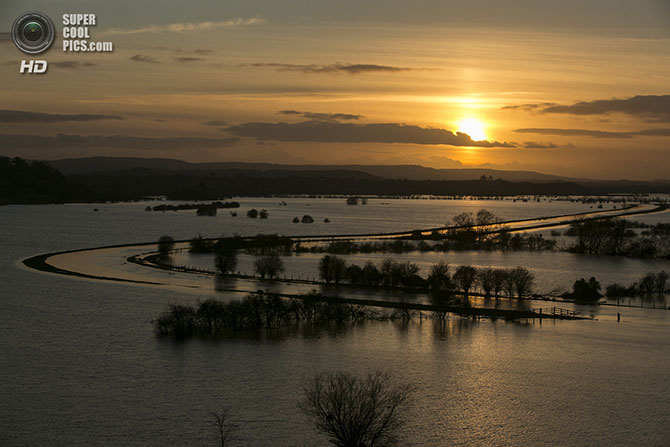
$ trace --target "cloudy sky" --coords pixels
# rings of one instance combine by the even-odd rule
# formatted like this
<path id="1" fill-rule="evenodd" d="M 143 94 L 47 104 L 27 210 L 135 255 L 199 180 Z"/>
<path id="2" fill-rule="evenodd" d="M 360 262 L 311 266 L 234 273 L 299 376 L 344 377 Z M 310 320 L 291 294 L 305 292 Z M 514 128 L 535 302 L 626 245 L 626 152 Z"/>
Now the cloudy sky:
<path id="1" fill-rule="evenodd" d="M 403 1 L 241 0 L 237 1 L 183 0 L 2 0 L 0 14 L 0 155 L 50 159 L 104 155 L 177 158 L 189 161 L 244 161 L 323 164 L 418 164 L 435 167 L 484 167 L 536 171 L 578 177 L 649 179 L 670 177 L 670 0 L 441 0 Z M 114 42 L 114 53 L 82 54 L 62 52 L 60 38 L 42 58 L 50 62 L 47 75 L 19 75 L 19 61 L 27 58 L 12 44 L 9 33 L 14 18 L 26 10 L 38 10 L 52 17 L 60 34 L 62 13 L 96 13 L 99 23 L 91 29 L 91 40 Z"/>

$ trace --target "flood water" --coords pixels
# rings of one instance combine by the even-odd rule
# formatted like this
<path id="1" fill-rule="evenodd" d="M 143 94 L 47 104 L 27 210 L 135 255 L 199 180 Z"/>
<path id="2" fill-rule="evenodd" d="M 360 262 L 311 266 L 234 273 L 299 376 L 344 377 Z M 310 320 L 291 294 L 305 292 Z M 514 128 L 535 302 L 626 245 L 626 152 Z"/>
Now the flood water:
<path id="1" fill-rule="evenodd" d="M 150 321 L 173 302 L 193 302 L 204 297 L 175 290 L 78 279 L 30 271 L 20 266 L 20 259 L 40 253 L 124 243 L 152 241 L 165 234 L 181 239 L 202 236 L 267 233 L 301 234 L 392 231 L 443 225 L 458 212 L 487 208 L 506 220 L 587 211 L 590 205 L 566 202 L 372 200 L 366 206 L 346 206 L 341 199 L 286 199 L 288 206 L 278 206 L 278 199 L 242 199 L 237 219 L 222 210 L 216 218 L 198 217 L 192 212 L 144 213 L 145 204 L 120 204 L 0 207 L 1 268 L 0 365 L 0 445 L 193 446 L 217 445 L 211 413 L 225 406 L 240 427 L 233 446 L 327 446 L 298 409 L 304 384 L 314 372 L 342 370 L 361 374 L 379 368 L 416 387 L 400 446 L 557 446 L 665 446 L 670 444 L 670 389 L 667 384 L 670 367 L 670 311 L 656 309 L 583 307 L 583 313 L 592 313 L 598 320 L 515 323 L 485 320 L 474 322 L 451 316 L 443 326 L 431 320 L 413 321 L 407 325 L 391 322 L 368 322 L 351 326 L 253 334 L 214 341 L 194 340 L 179 342 L 155 337 Z M 572 265 L 574 272 L 599 266 L 604 274 L 614 268 L 611 260 L 588 259 L 589 266 Z M 269 220 L 252 220 L 242 216 L 251 207 L 270 210 Z M 499 265 L 494 251 L 489 259 L 461 261 L 478 266 Z M 551 268 L 552 259 L 534 258 L 529 268 Z M 292 224 L 293 216 L 313 215 L 315 224 Z M 553 262 L 555 268 L 571 265 L 568 259 Z M 666 212 L 655 216 L 660 221 L 670 222 Z"/>

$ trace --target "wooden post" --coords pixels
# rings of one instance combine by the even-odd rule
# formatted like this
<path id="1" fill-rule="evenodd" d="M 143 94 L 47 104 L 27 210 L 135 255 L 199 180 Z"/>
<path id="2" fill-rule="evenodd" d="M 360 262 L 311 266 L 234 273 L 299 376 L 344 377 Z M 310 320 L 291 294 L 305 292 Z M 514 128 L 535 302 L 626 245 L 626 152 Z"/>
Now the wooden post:
<path id="1" fill-rule="evenodd" d="M 618 311 L 617 316 L 617 322 L 620 322 L 621 315 Z"/>

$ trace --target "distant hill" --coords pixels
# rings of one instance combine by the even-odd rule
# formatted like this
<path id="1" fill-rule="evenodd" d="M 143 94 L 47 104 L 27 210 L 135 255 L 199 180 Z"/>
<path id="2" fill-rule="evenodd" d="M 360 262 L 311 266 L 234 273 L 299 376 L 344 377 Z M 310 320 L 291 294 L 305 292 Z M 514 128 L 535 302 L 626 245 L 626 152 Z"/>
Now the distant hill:
<path id="1" fill-rule="evenodd" d="M 93 158 L 68 159 L 49 161 L 50 164 L 66 175 L 99 173 L 140 168 L 167 171 L 182 171 L 189 170 L 212 171 L 230 170 L 259 171 L 268 173 L 274 171 L 317 171 L 321 172 L 332 171 L 339 171 L 365 173 L 375 176 L 388 179 L 427 180 L 478 180 L 483 176 L 510 181 L 541 182 L 572 181 L 572 179 L 529 171 L 507 171 L 491 169 L 438 169 L 414 165 L 293 165 L 262 163 L 226 162 L 192 163 L 172 159 L 154 158 L 91 157 Z"/>
<path id="2" fill-rule="evenodd" d="M 187 163 L 180 160 L 100 157 L 42 162 L 0 157 L 0 204 L 81 202 L 135 200 L 151 196 L 164 196 L 174 200 L 210 200 L 236 196 L 301 195 L 369 195 L 392 196 L 432 195 L 455 196 L 567 195 L 601 195 L 613 193 L 643 194 L 648 193 L 670 193 L 670 182 L 571 180 L 533 172 L 480 169 L 435 169 L 418 166 L 314 165 L 284 165 L 264 163 Z"/>
<path id="3" fill-rule="evenodd" d="M 42 162 L 31 162 L 18 158 L 12 159 L 0 156 L 0 205 L 33 203 L 34 204 L 85 201 L 88 197 L 85 188 L 71 183 L 58 171 L 47 164 Z"/>

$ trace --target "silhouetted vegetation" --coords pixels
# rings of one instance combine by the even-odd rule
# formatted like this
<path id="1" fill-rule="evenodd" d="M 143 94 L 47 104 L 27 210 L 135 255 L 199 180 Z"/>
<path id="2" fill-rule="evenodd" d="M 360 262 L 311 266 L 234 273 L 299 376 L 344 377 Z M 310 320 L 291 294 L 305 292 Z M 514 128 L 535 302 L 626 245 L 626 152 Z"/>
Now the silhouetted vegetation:
<path id="1" fill-rule="evenodd" d="M 338 256 L 324 255 L 319 262 L 319 278 L 327 284 L 333 283 L 338 284 L 343 283 L 353 286 L 396 288 L 426 291 L 437 294 L 454 291 L 460 291 L 466 299 L 463 305 L 467 305 L 468 293 L 478 290 L 486 297 L 501 297 L 501 292 L 506 291 L 509 298 L 524 298 L 531 295 L 535 279 L 533 274 L 523 267 L 518 267 L 511 269 L 480 269 L 470 266 L 459 266 L 451 277 L 449 265 L 443 261 L 431 266 L 429 275 L 425 278 L 419 275 L 420 270 L 417 264 L 408 261 L 402 262 L 385 257 L 378 266 L 369 261 L 363 267 L 353 264 L 347 264 L 345 260 Z"/>
<path id="2" fill-rule="evenodd" d="M 59 171 L 53 168 L 47 163 L 35 161 L 27 161 L 18 157 L 12 159 L 0 156 L 0 205 L 30 203 L 36 204 L 57 203 L 80 201 L 89 201 L 92 196 L 87 188 L 70 183 Z"/>
<path id="3" fill-rule="evenodd" d="M 260 275 L 261 279 L 265 279 L 267 275 L 268 279 L 273 279 L 283 272 L 284 272 L 284 265 L 282 260 L 279 256 L 275 255 L 268 255 L 270 256 L 265 256 L 258 259 L 254 262 L 254 267 L 257 274 Z"/>
<path id="4" fill-rule="evenodd" d="M 225 276 L 235 271 L 238 262 L 237 255 L 237 251 L 233 250 L 221 249 L 216 252 L 215 257 L 215 266 L 217 274 Z"/>
<path id="5" fill-rule="evenodd" d="M 272 171 L 250 164 L 241 170 L 238 166 L 198 167 L 176 160 L 157 161 L 155 165 L 145 161 L 143 167 L 137 167 L 135 161 L 128 163 L 119 158 L 70 160 L 55 161 L 52 165 L 70 170 L 65 179 L 53 177 L 54 169 L 47 173 L 40 168 L 27 175 L 9 165 L 14 159 L 2 157 L 0 172 L 0 204 L 15 203 L 60 203 L 68 201 L 102 202 L 107 201 L 139 200 L 145 197 L 165 196 L 172 200 L 214 200 L 222 197 L 245 196 L 267 196 L 269 190 L 275 195 L 325 195 L 405 197 L 421 195 L 444 195 L 458 197 L 481 196 L 494 197 L 528 195 L 549 195 L 560 196 L 583 195 L 599 195 L 611 193 L 670 193 L 670 184 L 666 182 L 602 182 L 594 181 L 581 183 L 561 181 L 538 182 L 524 181 L 509 181 L 487 177 L 470 180 L 411 180 L 399 179 L 409 167 L 396 167 L 397 173 L 388 178 L 361 171 L 324 166 L 323 170 L 306 171 L 294 166 Z M 614 199 L 599 197 L 589 199 L 593 203 L 615 203 Z M 22 161 L 28 164 L 43 163 Z"/>
<path id="6" fill-rule="evenodd" d="M 311 418 L 315 428 L 327 437 L 332 445 L 342 447 L 370 447 L 395 445 L 397 435 L 404 422 L 403 411 L 408 404 L 413 389 L 408 385 L 393 383 L 389 374 L 375 372 L 362 378 L 342 372 L 316 374 L 305 390 L 305 399 L 301 406 L 302 411 Z"/>
<path id="7" fill-rule="evenodd" d="M 603 295 L 600 293 L 601 289 L 600 283 L 592 276 L 588 281 L 586 279 L 582 278 L 576 281 L 573 285 L 573 292 L 564 294 L 565 297 L 573 299 L 577 301 L 589 301 L 591 302 L 599 300 Z"/>
<path id="8" fill-rule="evenodd" d="M 180 339 L 196 336 L 215 336 L 237 331 L 245 331 L 294 325 L 298 323 L 313 324 L 332 323 L 345 323 L 379 318 L 379 314 L 364 306 L 349 304 L 326 302 L 316 295 L 307 295 L 301 299 L 291 298 L 282 298 L 275 295 L 249 294 L 245 299 L 225 302 L 214 299 L 203 301 L 194 306 L 175 304 L 153 321 L 154 329 L 158 335 L 174 337 Z"/>
<path id="9" fill-rule="evenodd" d="M 99 200 L 130 200 L 148 196 L 164 195 L 173 200 L 198 200 L 213 199 L 224 196 L 267 196 L 269 191 L 276 195 L 337 195 L 396 196 L 405 197 L 413 195 L 492 196 L 537 195 L 583 195 L 595 190 L 590 186 L 585 186 L 570 182 L 514 182 L 502 180 L 484 181 L 478 180 L 415 180 L 371 178 L 369 174 L 353 171 L 283 171 L 279 173 L 271 173 L 260 170 L 220 170 L 213 175 L 204 175 L 199 171 L 171 171 L 144 169 L 129 169 L 98 173 L 73 174 L 68 176 L 69 182 L 89 188 Z M 652 192 L 663 192 L 668 190 L 668 186 L 657 182 Z M 620 192 L 615 188 L 609 192 Z M 323 181 L 326 174 L 329 181 Z"/>
<path id="10" fill-rule="evenodd" d="M 196 210 L 196 215 L 201 216 L 209 216 L 213 217 L 217 215 L 217 210 L 216 206 L 208 205 L 200 205 Z"/>
<path id="11" fill-rule="evenodd" d="M 225 409 L 218 412 L 214 413 L 214 424 L 217 430 L 217 434 L 221 444 L 221 447 L 225 447 L 232 440 L 232 436 L 235 431 L 239 428 L 237 424 L 231 422 L 228 410 Z"/>
<path id="12" fill-rule="evenodd" d="M 368 201 L 368 199 L 357 196 L 351 196 L 346 199 L 347 206 L 348 205 L 357 205 L 359 204 L 366 205 Z"/>
<path id="13" fill-rule="evenodd" d="M 175 242 L 173 238 L 169 236 L 161 236 L 158 241 L 157 247 L 159 255 L 162 257 L 168 256 L 170 252 L 174 249 Z"/>
<path id="14" fill-rule="evenodd" d="M 326 245 L 315 245 L 308 247 L 297 247 L 296 251 L 303 252 L 340 254 L 369 253 L 404 253 L 417 251 L 426 252 L 432 251 L 437 252 L 444 252 L 462 250 L 494 250 L 513 251 L 528 250 L 532 251 L 541 250 L 552 250 L 556 248 L 556 241 L 544 238 L 541 234 L 533 234 L 501 232 L 488 238 L 482 243 L 472 240 L 468 242 L 456 233 L 436 234 L 424 239 L 434 239 L 428 241 L 415 235 L 414 239 L 422 239 L 417 242 L 399 239 L 385 241 L 371 242 L 334 241 Z"/>
<path id="15" fill-rule="evenodd" d="M 449 271 L 449 265 L 445 262 L 440 262 L 431 266 L 431 272 L 427 279 L 428 285 L 431 291 L 436 292 L 442 292 L 447 291 L 453 288 Z"/>
<path id="16" fill-rule="evenodd" d="M 295 242 L 290 238 L 273 234 L 259 234 L 253 237 L 244 237 L 238 236 L 228 237 L 224 237 L 217 239 L 203 239 L 200 235 L 190 240 L 190 251 L 196 253 L 220 252 L 222 251 L 241 250 L 248 254 L 259 256 L 262 255 L 287 255 L 291 253 Z"/>
<path id="17" fill-rule="evenodd" d="M 208 204 L 178 204 L 180 205 L 164 204 L 159 205 L 152 207 L 153 211 L 178 211 L 183 210 L 216 209 L 239 208 L 240 204 L 237 202 L 227 202 L 215 201 Z"/>
<path id="18" fill-rule="evenodd" d="M 333 282 L 337 284 L 344 278 L 346 269 L 346 262 L 341 258 L 337 256 L 327 256 L 322 257 L 319 263 L 319 275 L 322 280 L 327 283 Z M 353 274 L 358 276 L 358 272 Z"/>
<path id="19" fill-rule="evenodd" d="M 640 228 L 639 224 L 632 223 L 623 219 L 608 219 L 606 220 L 589 220 L 573 224 L 565 234 L 576 238 L 575 242 L 569 249 L 574 252 L 584 254 L 622 255 L 639 258 L 663 257 L 670 259 L 670 224 L 659 224 L 649 227 L 640 234 L 636 233 L 632 228 Z"/>
<path id="20" fill-rule="evenodd" d="M 626 286 L 616 283 L 611 284 L 606 287 L 606 296 L 610 298 L 616 298 L 648 295 L 657 294 L 666 294 L 670 289 L 670 275 L 667 271 L 663 271 L 656 273 L 650 272 L 632 284 Z"/>
<path id="21" fill-rule="evenodd" d="M 242 249 L 248 254 L 259 256 L 276 255 L 287 255 L 291 253 L 294 242 L 293 240 L 285 236 L 280 236 L 276 234 L 259 234 L 252 238 L 245 239 L 237 238 L 237 241 L 234 241 L 234 245 Z"/>
<path id="22" fill-rule="evenodd" d="M 249 209 L 246 214 L 248 218 L 257 218 L 259 213 L 257 209 Z"/>
<path id="23" fill-rule="evenodd" d="M 456 271 L 453 276 L 453 280 L 459 289 L 463 292 L 464 296 L 464 305 L 467 305 L 468 301 L 468 294 L 474 285 L 477 278 L 477 269 L 473 267 L 469 266 L 460 266 Z"/>
<path id="24" fill-rule="evenodd" d="M 189 243 L 190 247 L 190 251 L 194 253 L 208 253 L 214 251 L 215 241 L 211 240 L 205 239 L 200 235 L 196 237 L 191 239 Z"/>

